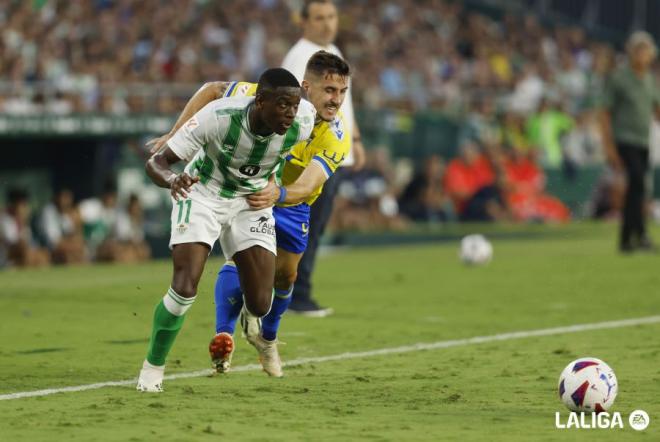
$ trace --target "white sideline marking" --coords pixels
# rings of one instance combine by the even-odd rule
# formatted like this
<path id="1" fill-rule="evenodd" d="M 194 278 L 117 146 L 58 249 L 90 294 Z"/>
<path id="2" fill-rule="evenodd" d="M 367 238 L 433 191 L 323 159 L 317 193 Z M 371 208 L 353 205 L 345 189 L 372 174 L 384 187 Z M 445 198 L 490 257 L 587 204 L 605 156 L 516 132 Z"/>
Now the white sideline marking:
<path id="1" fill-rule="evenodd" d="M 505 333 L 487 336 L 480 336 L 469 338 L 417 344 L 360 352 L 348 352 L 334 355 L 294 359 L 283 365 L 288 367 L 313 363 L 318 363 L 404 353 L 426 350 L 432 350 L 492 342 L 579 332 L 627 327 L 639 325 L 660 323 L 660 316 L 655 316 L 603 322 L 515 332 Z M 9 400 L 50 395 L 58 393 L 84 391 L 110 387 L 136 385 L 136 379 L 104 382 L 83 385 L 6 394 L 0 395 L 0 400 Z M 212 369 L 181 373 L 165 376 L 163 380 L 172 380 L 208 376 L 212 374 Z M 256 363 L 232 368 L 232 372 L 241 372 L 258 370 L 262 367 Z"/>

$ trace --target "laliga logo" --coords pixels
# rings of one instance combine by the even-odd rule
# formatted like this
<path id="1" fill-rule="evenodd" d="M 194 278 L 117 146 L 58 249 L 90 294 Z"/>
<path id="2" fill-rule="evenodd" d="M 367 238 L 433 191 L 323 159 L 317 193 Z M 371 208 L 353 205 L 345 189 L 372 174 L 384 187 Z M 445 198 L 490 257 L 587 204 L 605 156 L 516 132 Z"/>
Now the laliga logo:
<path id="1" fill-rule="evenodd" d="M 555 425 L 557 429 L 611 429 L 618 428 L 623 429 L 624 425 L 621 413 L 615 412 L 611 414 L 606 412 L 596 413 L 574 412 L 570 412 L 565 423 L 561 421 L 561 412 L 555 412 Z M 650 422 L 650 418 L 646 412 L 642 410 L 635 410 L 630 415 L 628 420 L 630 427 L 637 431 L 641 431 L 647 428 Z"/>

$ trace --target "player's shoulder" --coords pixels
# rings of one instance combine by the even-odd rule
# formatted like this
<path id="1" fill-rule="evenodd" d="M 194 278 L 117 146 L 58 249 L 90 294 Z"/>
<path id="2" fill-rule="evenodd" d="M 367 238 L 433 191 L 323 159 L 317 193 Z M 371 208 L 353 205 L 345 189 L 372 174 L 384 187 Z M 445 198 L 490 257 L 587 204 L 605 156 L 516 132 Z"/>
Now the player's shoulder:
<path id="1" fill-rule="evenodd" d="M 249 82 L 243 81 L 231 81 L 228 86 L 223 97 L 252 96 L 256 95 L 257 84 Z"/>
<path id="2" fill-rule="evenodd" d="M 327 141 L 333 141 L 338 144 L 341 143 L 348 143 L 349 135 L 346 130 L 347 126 L 343 114 L 338 113 L 332 121 L 322 121 L 317 124 L 321 136 Z"/>
<path id="3" fill-rule="evenodd" d="M 246 108 L 254 99 L 254 97 L 228 97 L 214 100 L 210 102 L 192 118 L 184 126 L 191 130 L 200 125 L 214 125 L 222 127 L 228 124 L 233 114 L 239 113 L 243 112 Z"/>
<path id="4" fill-rule="evenodd" d="M 230 112 L 234 110 L 241 110 L 246 108 L 254 99 L 254 97 L 248 96 L 232 96 L 230 97 L 225 97 L 214 100 L 209 103 L 208 107 L 219 115 Z"/>
<path id="5" fill-rule="evenodd" d="M 295 120 L 299 125 L 302 131 L 307 132 L 309 136 L 314 127 L 316 116 L 316 110 L 312 104 L 308 101 L 304 99 L 301 99 L 295 119 Z"/>

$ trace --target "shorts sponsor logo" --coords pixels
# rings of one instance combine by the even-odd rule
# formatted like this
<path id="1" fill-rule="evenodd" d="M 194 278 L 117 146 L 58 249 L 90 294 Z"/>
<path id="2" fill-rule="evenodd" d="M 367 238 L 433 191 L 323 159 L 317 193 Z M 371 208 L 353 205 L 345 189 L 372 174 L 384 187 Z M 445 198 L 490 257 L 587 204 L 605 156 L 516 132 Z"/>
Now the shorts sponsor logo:
<path id="1" fill-rule="evenodd" d="M 240 173 L 246 176 L 252 177 L 258 174 L 261 168 L 260 166 L 254 165 L 243 165 L 238 169 Z"/>
<path id="2" fill-rule="evenodd" d="M 251 233 L 258 233 L 270 235 L 275 237 L 275 230 L 274 223 L 272 218 L 264 215 L 252 220 L 253 225 L 249 228 Z"/>
<path id="3" fill-rule="evenodd" d="M 187 229 L 187 225 L 183 223 L 180 223 L 176 228 L 179 234 L 184 234 Z"/>

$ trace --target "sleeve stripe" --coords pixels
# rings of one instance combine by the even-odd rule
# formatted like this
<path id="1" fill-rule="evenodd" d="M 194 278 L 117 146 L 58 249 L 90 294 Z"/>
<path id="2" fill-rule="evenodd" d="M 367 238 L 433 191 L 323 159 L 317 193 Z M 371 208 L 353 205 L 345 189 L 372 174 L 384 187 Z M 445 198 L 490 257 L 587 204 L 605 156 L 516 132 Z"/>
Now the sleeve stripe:
<path id="1" fill-rule="evenodd" d="M 224 96 L 227 97 L 231 97 L 234 90 L 238 83 L 237 81 L 234 81 L 228 89 Z"/>
<path id="2" fill-rule="evenodd" d="M 320 164 L 323 168 L 326 174 L 327 178 L 330 178 L 333 174 L 333 172 L 329 165 L 321 158 L 318 156 L 314 156 L 316 157 L 313 157 L 312 161 L 315 161 Z"/>

